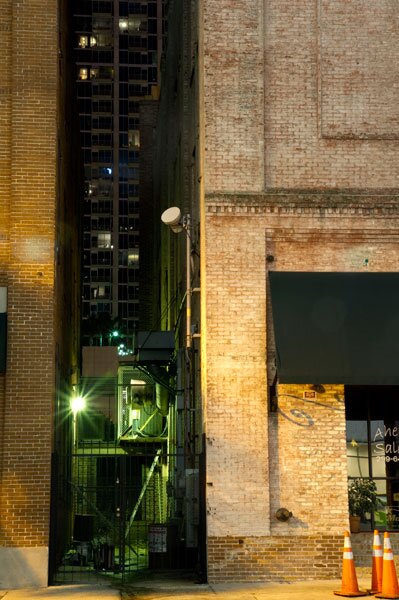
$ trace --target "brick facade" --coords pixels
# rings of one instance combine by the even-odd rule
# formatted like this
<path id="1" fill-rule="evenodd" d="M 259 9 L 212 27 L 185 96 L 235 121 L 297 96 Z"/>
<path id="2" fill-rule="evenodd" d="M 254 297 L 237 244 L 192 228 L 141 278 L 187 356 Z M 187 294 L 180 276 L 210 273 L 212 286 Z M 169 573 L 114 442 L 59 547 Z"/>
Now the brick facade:
<path id="1" fill-rule="evenodd" d="M 365 194 L 361 201 L 350 194 L 265 194 L 255 196 L 209 195 L 206 218 L 207 230 L 207 406 L 206 414 L 207 472 L 208 574 L 211 581 L 238 580 L 286 580 L 340 576 L 339 538 L 348 525 L 344 392 L 343 386 L 325 386 L 325 391 L 312 401 L 304 400 L 304 393 L 311 385 L 278 385 L 278 412 L 271 412 L 268 403 L 267 375 L 273 380 L 275 359 L 271 329 L 271 308 L 267 282 L 268 270 L 335 271 L 395 270 L 397 259 L 397 219 L 396 197 L 388 194 L 381 198 Z M 293 517 L 286 523 L 279 523 L 275 514 L 281 506 L 293 512 Z M 266 261 L 266 255 L 273 256 L 273 262 Z"/>
<path id="2" fill-rule="evenodd" d="M 270 404 L 270 389 L 276 377 L 276 354 L 272 325 L 272 309 L 268 279 L 268 271 L 352 272 L 398 272 L 398 109 L 392 91 L 398 83 L 397 59 L 399 44 L 389 1 L 350 3 L 340 0 L 204 0 L 198 8 L 194 2 L 183 24 L 184 54 L 178 32 L 171 33 L 168 42 L 167 71 L 174 89 L 161 89 L 160 115 L 169 105 L 177 117 L 192 113 L 185 129 L 159 124 L 159 135 L 171 143 L 164 145 L 166 159 L 160 169 L 160 204 L 192 168 L 196 186 L 174 200 L 195 216 L 199 209 L 201 296 L 200 317 L 193 311 L 201 332 L 201 406 L 206 445 L 207 568 L 209 581 L 279 581 L 340 576 L 342 534 L 348 527 L 347 471 L 344 395 L 343 385 L 329 385 L 310 402 L 303 397 L 311 385 L 277 385 L 277 410 Z M 277 509 L 285 507 L 293 514 L 284 524 L 276 519 Z M 176 2 L 173 10 L 182 15 L 182 3 Z M 182 155 L 180 142 L 191 152 Z"/>
<path id="3" fill-rule="evenodd" d="M 76 269 L 68 289 L 58 278 L 66 261 L 71 262 L 76 229 L 71 228 L 74 210 L 70 190 L 66 190 L 65 146 L 59 143 L 65 132 L 65 115 L 59 116 L 61 88 L 58 82 L 62 58 L 59 35 L 61 3 L 38 0 L 28 3 L 9 0 L 1 0 L 0 7 L 2 40 L 0 126 L 2 142 L 0 150 L 0 283 L 8 289 L 8 337 L 6 374 L 0 376 L 1 449 L 0 548 L 0 587 L 47 584 L 50 513 L 51 458 L 54 447 L 54 411 L 57 388 L 70 371 L 72 362 L 71 349 L 76 342 L 76 295 L 72 306 L 69 301 L 76 289 Z M 67 302 L 70 308 L 67 315 L 59 306 Z M 61 204 L 69 201 L 69 207 L 65 212 Z M 65 314 L 64 325 L 59 322 L 60 314 Z M 63 335 L 64 327 L 68 327 L 68 336 Z"/>
<path id="4" fill-rule="evenodd" d="M 204 419 L 207 443 L 207 488 L 208 575 L 210 581 L 289 580 L 340 576 L 342 534 L 348 526 L 344 386 L 329 386 L 312 402 L 303 398 L 310 385 L 278 385 L 278 412 L 270 412 L 268 387 L 276 375 L 268 271 L 335 271 L 344 272 L 397 271 L 398 253 L 397 165 L 399 158 L 396 130 L 398 114 L 389 89 L 398 79 L 397 69 L 392 67 L 399 45 L 389 28 L 389 3 L 381 2 L 376 16 L 373 2 L 362 3 L 362 8 L 328 0 L 292 2 L 276 0 L 206 1 L 200 26 L 203 45 L 204 214 L 205 255 L 202 264 L 206 327 L 202 348 L 206 366 Z M 283 506 L 294 514 L 285 524 L 276 519 L 276 511 Z M 389 37 L 392 47 L 382 44 L 382 31 Z"/>
<path id="5" fill-rule="evenodd" d="M 396 55 L 399 49 L 399 43 L 390 16 L 390 4 L 388 0 L 380 2 L 376 11 L 373 2 L 351 5 L 343 0 L 302 0 L 294 6 L 289 0 L 206 0 L 203 11 L 204 59 L 205 151 L 206 186 L 209 191 L 235 191 L 256 192 L 266 188 L 333 188 L 396 188 L 398 159 L 396 148 L 398 113 L 392 90 L 398 78 Z"/>
<path id="6" fill-rule="evenodd" d="M 310 572 L 313 578 L 323 579 L 336 578 L 341 566 L 341 555 L 342 537 L 329 535 L 321 536 L 310 535 L 305 538 L 286 536 L 249 537 L 232 537 L 210 538 L 208 545 L 208 579 L 213 582 L 240 581 L 254 582 L 264 580 L 285 583 L 307 579 Z"/>

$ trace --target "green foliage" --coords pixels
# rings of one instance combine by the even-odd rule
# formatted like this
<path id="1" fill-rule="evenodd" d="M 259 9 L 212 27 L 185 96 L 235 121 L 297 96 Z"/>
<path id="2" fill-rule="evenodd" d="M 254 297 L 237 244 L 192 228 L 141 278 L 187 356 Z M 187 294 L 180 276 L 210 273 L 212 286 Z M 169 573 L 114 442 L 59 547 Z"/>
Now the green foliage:
<path id="1" fill-rule="evenodd" d="M 363 519 L 365 518 L 365 514 L 377 509 L 379 502 L 377 496 L 377 491 L 375 482 L 369 479 L 357 478 L 350 483 L 348 488 L 349 508 L 350 515 L 359 516 Z"/>

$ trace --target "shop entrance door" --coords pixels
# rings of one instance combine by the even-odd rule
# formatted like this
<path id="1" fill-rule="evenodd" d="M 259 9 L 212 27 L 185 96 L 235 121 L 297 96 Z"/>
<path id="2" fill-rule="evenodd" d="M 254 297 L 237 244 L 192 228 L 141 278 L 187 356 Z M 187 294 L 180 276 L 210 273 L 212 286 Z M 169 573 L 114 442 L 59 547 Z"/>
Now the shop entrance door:
<path id="1" fill-rule="evenodd" d="M 361 530 L 371 530 L 376 527 L 382 530 L 399 531 L 399 386 L 345 386 L 346 425 L 349 484 L 360 479 L 373 482 L 376 489 L 378 502 L 375 508 L 362 516 Z"/>

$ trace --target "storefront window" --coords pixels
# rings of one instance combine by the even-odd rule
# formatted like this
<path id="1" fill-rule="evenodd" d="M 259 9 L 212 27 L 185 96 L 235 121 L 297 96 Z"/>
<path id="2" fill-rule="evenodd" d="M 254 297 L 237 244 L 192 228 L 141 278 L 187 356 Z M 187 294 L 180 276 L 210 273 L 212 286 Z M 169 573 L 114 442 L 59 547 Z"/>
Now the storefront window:
<path id="1" fill-rule="evenodd" d="M 376 483 L 379 505 L 376 510 L 366 516 L 363 520 L 362 529 L 371 529 L 375 527 L 391 530 L 399 530 L 399 386 L 347 386 L 345 390 L 347 455 L 349 483 L 358 477 L 372 480 Z"/>

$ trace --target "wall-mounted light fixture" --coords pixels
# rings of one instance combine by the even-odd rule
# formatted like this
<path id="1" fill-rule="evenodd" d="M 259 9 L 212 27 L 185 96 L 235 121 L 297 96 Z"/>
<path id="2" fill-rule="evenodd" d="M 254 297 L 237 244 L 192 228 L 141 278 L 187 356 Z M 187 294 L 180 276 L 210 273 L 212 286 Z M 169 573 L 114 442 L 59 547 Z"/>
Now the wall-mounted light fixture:
<path id="1" fill-rule="evenodd" d="M 279 520 L 281 522 L 285 522 L 289 520 L 293 515 L 293 513 L 287 509 L 285 508 L 281 508 L 277 510 L 275 514 L 277 520 Z"/>
<path id="2" fill-rule="evenodd" d="M 326 393 L 325 392 L 325 387 L 321 384 L 314 384 L 309 388 L 312 390 L 320 394 Z"/>
<path id="3" fill-rule="evenodd" d="M 192 243 L 191 238 L 191 218 L 190 214 L 182 215 L 180 209 L 174 206 L 167 209 L 162 213 L 161 218 L 162 222 L 170 228 L 175 233 L 179 233 L 184 230 L 186 234 L 186 348 L 191 348 L 192 343 L 191 324 L 191 305 L 192 293 L 193 291 L 191 285 L 191 247 Z"/>
<path id="4" fill-rule="evenodd" d="M 171 228 L 174 233 L 180 233 L 183 229 L 181 210 L 177 207 L 170 207 L 163 212 L 161 216 L 162 222 Z"/>

